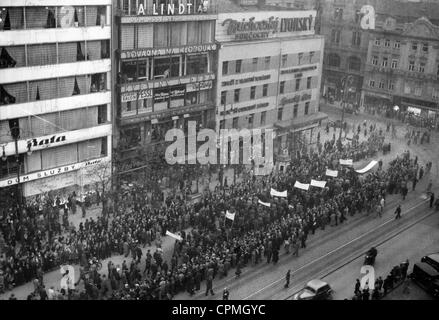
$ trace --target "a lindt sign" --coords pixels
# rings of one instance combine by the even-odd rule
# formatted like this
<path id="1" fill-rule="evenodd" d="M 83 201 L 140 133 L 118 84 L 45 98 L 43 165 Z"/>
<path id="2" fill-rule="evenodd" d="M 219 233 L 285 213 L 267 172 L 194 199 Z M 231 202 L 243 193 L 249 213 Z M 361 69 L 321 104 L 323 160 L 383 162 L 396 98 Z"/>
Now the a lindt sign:
<path id="1" fill-rule="evenodd" d="M 165 4 L 159 4 L 153 3 L 152 8 L 152 15 L 161 16 L 194 14 L 199 13 L 197 14 L 207 13 L 209 5 L 209 0 L 203 0 L 198 3 L 198 7 L 196 3 L 183 3 L 179 2 L 178 4 L 171 3 Z M 140 3 L 137 11 L 137 15 L 146 15 L 147 13 L 143 4 Z"/>

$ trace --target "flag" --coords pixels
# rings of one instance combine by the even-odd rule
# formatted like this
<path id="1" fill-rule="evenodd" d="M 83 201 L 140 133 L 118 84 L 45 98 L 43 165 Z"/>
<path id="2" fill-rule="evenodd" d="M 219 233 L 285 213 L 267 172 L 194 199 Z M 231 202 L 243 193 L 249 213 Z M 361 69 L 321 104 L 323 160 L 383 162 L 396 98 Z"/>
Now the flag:
<path id="1" fill-rule="evenodd" d="M 324 188 L 325 188 L 326 182 L 327 181 L 321 181 L 313 180 L 312 178 L 311 183 L 310 185 L 315 187 Z"/>
<path id="2" fill-rule="evenodd" d="M 172 233 L 168 231 L 166 231 L 166 235 L 176 239 L 180 241 L 184 240 L 182 238 L 182 237 L 176 234 Z"/>
<path id="3" fill-rule="evenodd" d="M 334 170 L 327 169 L 326 172 L 326 176 L 335 177 L 339 176 L 338 175 L 338 171 Z"/>
<path id="4" fill-rule="evenodd" d="M 271 207 L 271 204 L 269 203 L 262 202 L 262 201 L 258 199 L 258 203 L 262 205 L 267 207 Z"/>
<path id="5" fill-rule="evenodd" d="M 362 174 L 367 172 L 373 168 L 378 162 L 379 161 L 373 160 L 367 165 L 367 166 L 362 169 L 358 170 L 356 170 L 357 173 Z"/>
<path id="6" fill-rule="evenodd" d="M 309 184 L 305 184 L 301 183 L 298 181 L 296 181 L 294 187 L 300 189 L 308 191 L 309 189 L 310 184 L 309 186 Z"/>
<path id="7" fill-rule="evenodd" d="M 231 220 L 234 221 L 235 217 L 235 213 L 230 213 L 227 209 L 226 214 L 226 218 Z"/>
<path id="8" fill-rule="evenodd" d="M 351 159 L 340 159 L 339 161 L 341 165 L 344 165 L 349 166 L 353 165 L 353 160 Z"/>
<path id="9" fill-rule="evenodd" d="M 272 188 L 271 187 L 270 195 L 272 196 L 281 197 L 285 197 L 286 199 L 287 195 L 287 191 L 286 190 L 282 192 L 280 192 Z"/>

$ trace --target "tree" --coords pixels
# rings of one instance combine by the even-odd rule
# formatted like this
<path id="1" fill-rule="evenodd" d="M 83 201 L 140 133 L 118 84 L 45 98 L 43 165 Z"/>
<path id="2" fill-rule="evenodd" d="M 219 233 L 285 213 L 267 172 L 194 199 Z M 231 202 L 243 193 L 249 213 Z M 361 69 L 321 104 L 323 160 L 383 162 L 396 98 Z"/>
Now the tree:
<path id="1" fill-rule="evenodd" d="M 111 165 L 112 165 L 111 161 L 101 161 L 101 162 L 87 169 L 85 173 L 89 175 L 90 181 L 95 183 L 95 190 L 97 194 L 99 194 L 100 201 L 102 202 L 102 211 L 104 216 L 108 212 L 107 209 L 108 202 L 111 198 L 112 192 L 112 187 L 111 189 L 112 181 L 111 179 L 112 175 L 112 169 Z"/>

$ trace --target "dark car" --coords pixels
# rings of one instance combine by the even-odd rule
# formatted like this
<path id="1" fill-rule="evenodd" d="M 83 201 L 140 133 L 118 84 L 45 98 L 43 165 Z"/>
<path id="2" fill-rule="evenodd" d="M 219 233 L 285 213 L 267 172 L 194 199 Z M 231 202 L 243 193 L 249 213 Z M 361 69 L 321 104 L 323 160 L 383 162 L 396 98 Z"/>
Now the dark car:
<path id="1" fill-rule="evenodd" d="M 410 278 L 423 288 L 426 292 L 430 294 L 437 299 L 439 299 L 439 271 L 432 267 L 431 265 L 424 262 L 414 264 L 412 275 L 411 273 Z"/>
<path id="2" fill-rule="evenodd" d="M 333 291 L 327 283 L 318 279 L 310 280 L 305 287 L 293 296 L 293 300 L 324 300 L 331 299 Z"/>
<path id="3" fill-rule="evenodd" d="M 439 253 L 436 253 L 432 254 L 425 256 L 421 258 L 421 262 L 427 263 L 428 264 L 438 271 L 439 271 Z"/>

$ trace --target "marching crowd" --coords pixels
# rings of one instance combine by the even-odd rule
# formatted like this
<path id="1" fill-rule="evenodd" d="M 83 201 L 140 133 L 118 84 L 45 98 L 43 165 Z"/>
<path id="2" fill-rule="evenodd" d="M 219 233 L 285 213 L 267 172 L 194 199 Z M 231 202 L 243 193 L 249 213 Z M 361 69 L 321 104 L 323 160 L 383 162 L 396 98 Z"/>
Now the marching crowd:
<path id="1" fill-rule="evenodd" d="M 118 212 L 95 219 L 88 219 L 77 228 L 67 224 L 53 229 L 36 221 L 38 215 L 30 208 L 17 218 L 15 210 L 10 210 L 3 214 L 1 229 L 5 239 L 5 257 L 0 262 L 0 292 L 29 281 L 34 280 L 35 290 L 27 299 L 170 299 L 179 292 L 186 291 L 191 295 L 200 290 L 202 281 L 206 281 L 206 295 L 213 294 L 213 279 L 225 277 L 234 269 L 236 277 L 240 275 L 244 267 L 264 263 L 277 263 L 282 247 L 286 254 L 298 255 L 300 250 L 305 248 L 308 237 L 319 229 L 337 226 L 353 215 L 375 210 L 377 205 L 383 205 L 387 193 L 405 193 L 408 181 L 416 181 L 420 167 L 416 159 L 412 159 L 408 151 L 391 162 L 388 169 L 384 171 L 381 160 L 377 171 L 364 175 L 358 175 L 351 168 L 339 165 L 339 159 L 360 158 L 370 156 L 380 150 L 384 142 L 382 133 L 374 132 L 366 142 L 353 141 L 339 149 L 335 139 L 325 142 L 316 153 L 300 155 L 292 162 L 285 172 L 276 172 L 264 177 L 253 176 L 230 186 L 217 186 L 214 191 L 206 190 L 199 202 L 191 204 L 176 196 L 166 198 L 162 207 L 156 208 L 149 206 L 146 195 L 141 188 L 134 188 L 123 194 Z M 83 290 L 63 288 L 59 291 L 44 287 L 43 273 L 65 263 L 79 263 L 81 267 L 79 282 L 83 282 Z M 89 268 L 89 260 L 94 257 L 101 259 L 109 258 L 114 254 L 122 254 L 127 258 L 132 257 L 130 263 L 124 262 L 121 266 L 108 262 L 106 274 L 102 275 L 94 268 Z M 312 187 L 308 192 L 293 188 L 296 181 L 325 180 L 325 173 L 327 168 L 340 171 L 338 177 L 329 179 L 324 189 Z M 161 249 L 161 238 L 168 231 L 179 232 L 183 240 L 176 241 L 172 258 L 167 262 Z M 270 188 L 289 191 L 287 199 L 270 197 Z M 142 246 L 156 244 L 157 249 L 143 257 Z M 233 224 L 223 216 L 227 210 L 236 214 Z M 258 200 L 270 203 L 269 207 L 259 204 Z M 143 258 L 145 267 L 140 267 Z"/>

